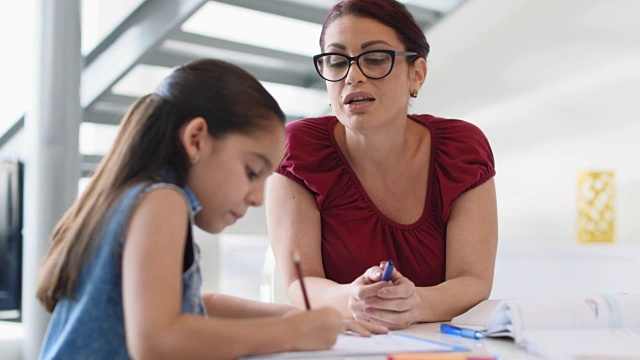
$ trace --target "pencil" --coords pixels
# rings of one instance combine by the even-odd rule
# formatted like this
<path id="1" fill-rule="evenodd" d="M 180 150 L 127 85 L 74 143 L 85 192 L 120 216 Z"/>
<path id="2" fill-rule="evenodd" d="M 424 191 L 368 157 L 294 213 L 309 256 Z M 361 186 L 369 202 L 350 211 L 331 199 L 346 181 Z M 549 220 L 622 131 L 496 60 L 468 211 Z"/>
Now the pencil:
<path id="1" fill-rule="evenodd" d="M 303 275 L 301 265 L 301 261 L 299 253 L 296 250 L 293 254 L 293 259 L 296 269 L 301 287 L 302 292 L 305 303 L 306 308 L 307 310 L 311 310 L 311 309 L 308 297 L 304 283 Z"/>

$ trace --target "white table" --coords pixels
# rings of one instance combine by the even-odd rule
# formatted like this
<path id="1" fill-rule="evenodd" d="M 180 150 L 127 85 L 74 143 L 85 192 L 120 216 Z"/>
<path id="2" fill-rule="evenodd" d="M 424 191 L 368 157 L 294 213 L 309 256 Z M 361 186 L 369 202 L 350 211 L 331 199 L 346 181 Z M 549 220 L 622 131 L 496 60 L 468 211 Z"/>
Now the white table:
<path id="1" fill-rule="evenodd" d="M 396 333 L 409 335 L 441 343 L 452 345 L 469 349 L 469 352 L 460 353 L 471 357 L 475 356 L 482 357 L 494 357 L 500 360 L 539 360 L 544 358 L 536 356 L 516 346 L 513 340 L 506 338 L 493 338 L 478 340 L 471 339 L 440 333 L 439 327 L 439 323 L 426 323 L 422 324 L 417 324 L 407 329 L 396 331 Z M 319 359 L 326 360 L 328 358 L 326 353 L 321 356 L 314 357 L 308 352 L 299 355 L 298 357 L 296 353 L 286 353 L 280 356 L 274 355 L 255 357 L 252 359 Z M 387 360 L 387 354 L 382 355 L 358 355 L 340 356 L 342 355 L 331 356 L 331 360 Z"/>
<path id="2" fill-rule="evenodd" d="M 487 356 L 494 356 L 501 360 L 539 360 L 544 358 L 532 354 L 516 346 L 513 340 L 509 338 L 485 338 L 481 340 L 475 340 L 441 333 L 439 327 L 439 323 L 425 323 L 423 324 L 416 324 L 409 328 L 397 332 L 448 344 L 463 347 L 470 350 L 470 355 Z M 386 360 L 386 356 L 381 356 L 374 359 L 382 359 Z"/>

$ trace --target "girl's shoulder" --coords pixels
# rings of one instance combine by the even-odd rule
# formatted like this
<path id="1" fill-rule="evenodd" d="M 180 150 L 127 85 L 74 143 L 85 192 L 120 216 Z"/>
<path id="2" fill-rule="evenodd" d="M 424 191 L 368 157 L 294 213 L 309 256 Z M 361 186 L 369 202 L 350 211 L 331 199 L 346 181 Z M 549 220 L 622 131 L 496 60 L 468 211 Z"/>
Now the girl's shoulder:
<path id="1" fill-rule="evenodd" d="M 170 182 L 158 181 L 144 181 L 129 185 L 124 191 L 118 202 L 116 202 L 112 208 L 112 221 L 122 224 L 128 222 L 133 212 L 137 208 L 143 203 L 149 207 L 158 207 L 157 211 L 169 214 L 183 212 L 188 209 L 190 219 L 200 210 L 201 206 L 195 196 L 187 186 L 181 187 Z"/>
<path id="2" fill-rule="evenodd" d="M 191 207 L 193 202 L 197 202 L 194 193 L 186 186 L 179 186 L 169 181 L 150 180 L 148 181 L 139 182 L 128 186 L 124 192 L 123 200 L 129 200 L 129 202 L 134 202 L 138 201 L 153 192 L 154 193 L 161 194 L 155 196 L 170 197 L 174 197 L 178 195 Z"/>

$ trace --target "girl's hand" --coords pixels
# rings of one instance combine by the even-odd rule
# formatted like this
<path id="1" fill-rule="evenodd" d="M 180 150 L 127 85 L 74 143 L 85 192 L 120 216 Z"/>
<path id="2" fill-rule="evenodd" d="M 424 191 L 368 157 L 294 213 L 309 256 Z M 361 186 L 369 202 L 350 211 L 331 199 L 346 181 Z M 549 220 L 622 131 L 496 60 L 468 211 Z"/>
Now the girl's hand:
<path id="1" fill-rule="evenodd" d="M 300 308 L 288 305 L 284 305 L 282 305 L 287 307 L 283 310 L 283 311 L 281 316 L 286 317 L 299 314 L 305 312 L 305 310 Z"/>
<path id="2" fill-rule="evenodd" d="M 422 301 L 417 292 L 414 283 L 402 275 L 396 270 L 394 270 L 391 281 L 393 285 L 379 288 L 374 296 L 368 296 L 364 302 L 364 308 L 363 312 L 368 320 L 372 322 L 386 327 L 391 330 L 403 329 L 408 327 L 417 321 L 420 317 Z"/>
<path id="3" fill-rule="evenodd" d="M 291 337 L 293 340 L 292 350 L 297 351 L 324 350 L 329 348 L 335 344 L 337 337 L 342 331 L 346 330 L 346 324 L 343 322 L 338 310 L 328 307 L 324 307 L 315 310 L 298 312 L 285 318 L 286 323 L 286 328 L 291 330 Z"/>

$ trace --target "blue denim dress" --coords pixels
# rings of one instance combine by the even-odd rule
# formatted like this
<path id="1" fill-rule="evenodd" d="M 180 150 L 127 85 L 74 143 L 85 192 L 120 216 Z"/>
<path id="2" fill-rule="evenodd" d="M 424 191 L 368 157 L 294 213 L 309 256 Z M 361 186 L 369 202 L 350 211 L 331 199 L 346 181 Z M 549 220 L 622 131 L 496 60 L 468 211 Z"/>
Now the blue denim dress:
<path id="1" fill-rule="evenodd" d="M 143 197 L 151 191 L 160 188 L 172 188 L 178 190 L 185 198 L 189 205 L 189 218 L 192 226 L 195 215 L 202 207 L 191 190 L 187 187 L 181 188 L 166 182 L 137 184 L 125 192 L 120 203 L 115 204 L 106 221 L 99 245 L 83 269 L 73 299 L 65 297 L 58 302 L 51 317 L 40 354 L 40 359 L 129 359 L 126 346 L 123 314 L 121 264 L 125 235 L 133 210 Z M 193 246 L 193 253 L 186 248 L 185 253 L 193 254 L 192 261 L 183 274 L 182 312 L 207 316 L 200 292 L 202 280 L 199 265 L 200 251 L 197 245 L 191 238 L 191 229 L 187 235 L 187 246 Z"/>

